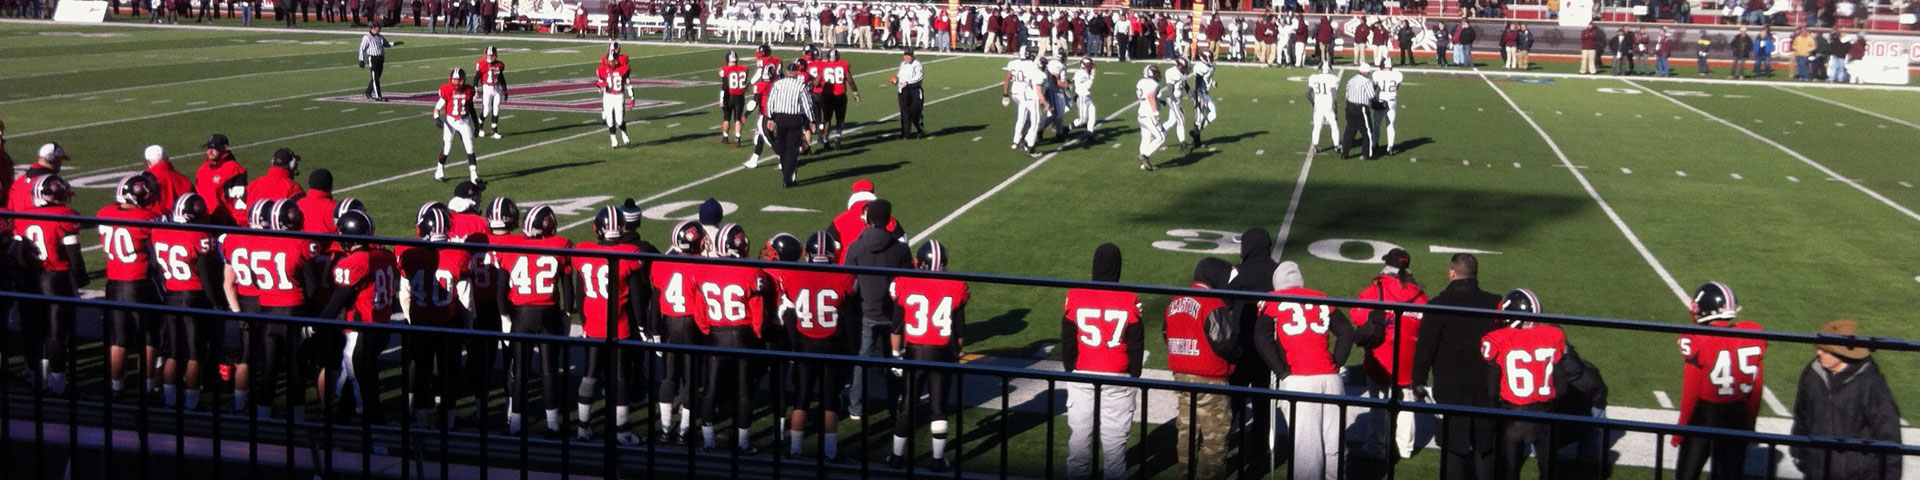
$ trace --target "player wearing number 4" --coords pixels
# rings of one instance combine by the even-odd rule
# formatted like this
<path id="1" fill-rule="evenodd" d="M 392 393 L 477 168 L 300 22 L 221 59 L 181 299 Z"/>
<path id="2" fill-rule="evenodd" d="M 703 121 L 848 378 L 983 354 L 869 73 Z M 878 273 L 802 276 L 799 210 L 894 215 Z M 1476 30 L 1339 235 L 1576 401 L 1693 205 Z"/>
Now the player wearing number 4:
<path id="1" fill-rule="evenodd" d="M 959 281 L 901 276 L 894 279 L 889 287 L 889 294 L 902 313 L 902 321 L 894 323 L 891 338 L 892 356 L 897 359 L 952 363 L 958 361 L 965 331 L 965 309 L 971 297 L 967 284 Z M 932 471 L 944 472 L 952 466 L 946 457 L 949 422 L 946 418 L 950 408 L 947 390 L 950 380 L 944 372 L 893 369 L 892 373 L 903 380 L 895 411 L 896 419 L 891 453 L 885 461 L 890 468 L 904 468 L 911 458 L 907 446 L 919 419 L 927 420 L 931 434 Z M 916 269 L 928 271 L 946 271 L 948 252 L 938 240 L 929 240 L 919 248 L 914 260 Z M 917 416 L 914 411 L 923 388 L 930 399 L 929 411 L 926 417 Z"/>
<path id="2" fill-rule="evenodd" d="M 1481 340 L 1481 354 L 1497 378 L 1495 389 L 1500 392 L 1498 405 L 1505 409 L 1530 412 L 1550 412 L 1555 401 L 1572 392 L 1593 392 L 1602 387 L 1598 376 L 1567 342 L 1565 334 L 1559 327 L 1518 319 L 1504 319 L 1504 326 L 1487 333 Z M 1536 454 L 1540 478 L 1550 478 L 1556 443 L 1553 426 L 1544 423 L 1508 421 L 1502 430 L 1499 452 L 1500 475 L 1485 478 L 1518 479 L 1530 449 Z M 1522 288 L 1507 293 L 1498 309 L 1503 311 L 1536 314 L 1541 312 L 1540 300 L 1532 291 Z"/>
<path id="3" fill-rule="evenodd" d="M 1679 336 L 1678 345 L 1684 364 L 1680 424 L 1687 425 L 1752 431 L 1764 388 L 1763 361 L 1767 345 L 1763 340 L 1691 334 Z M 1675 436 L 1671 442 L 1679 447 L 1675 479 L 1692 480 L 1700 477 L 1702 469 L 1711 458 L 1714 472 L 1739 472 L 1745 465 L 1747 442 Z M 1697 325 L 1742 330 L 1763 330 L 1757 323 L 1736 319 L 1740 307 L 1731 288 L 1721 282 L 1708 282 L 1697 288 L 1691 304 L 1691 314 Z"/>
<path id="4" fill-rule="evenodd" d="M 1095 375 L 1139 377 L 1142 370 L 1144 339 L 1140 302 L 1136 294 L 1120 291 L 1079 288 L 1067 291 L 1061 334 L 1062 361 L 1066 371 Z M 1070 479 L 1092 479 L 1094 472 L 1094 448 L 1099 448 L 1102 462 L 1101 472 L 1106 479 L 1126 478 L 1127 469 L 1126 442 L 1139 392 L 1133 388 L 1074 383 L 1068 385 L 1067 412 L 1070 430 L 1067 475 Z M 1110 283 L 1119 282 L 1122 270 L 1122 256 L 1118 246 L 1106 242 L 1094 250 L 1091 274 L 1092 281 Z"/>
<path id="5" fill-rule="evenodd" d="M 1280 390 L 1327 395 L 1342 395 L 1344 391 L 1339 369 L 1347 358 L 1355 337 L 1351 323 L 1344 313 L 1326 305 L 1268 300 L 1257 303 L 1258 319 L 1255 324 L 1254 344 L 1262 360 L 1281 379 Z M 1330 404 L 1281 402 L 1279 409 L 1293 431 L 1292 479 L 1341 479 L 1339 449 L 1344 420 L 1338 407 Z M 1301 297 L 1327 297 L 1324 293 L 1306 288 L 1299 266 L 1292 261 L 1279 263 L 1272 276 L 1273 294 Z"/>
<path id="6" fill-rule="evenodd" d="M 779 318 L 787 327 L 792 349 L 799 352 L 825 354 L 849 354 L 845 332 L 841 327 L 841 309 L 853 290 L 854 276 L 850 274 L 776 269 L 767 269 L 779 298 Z M 789 456 L 801 457 L 807 414 L 812 402 L 818 401 L 822 419 L 821 456 L 832 462 L 842 461 L 837 452 L 838 422 L 843 410 L 838 400 L 840 391 L 847 385 L 848 371 L 845 367 L 814 362 L 799 362 L 794 366 L 793 377 L 797 396 L 788 422 Z M 834 264 L 841 246 L 838 237 L 831 232 L 819 231 L 809 235 L 804 246 L 788 245 L 778 237 L 768 245 L 781 261 L 802 261 L 820 264 Z"/>

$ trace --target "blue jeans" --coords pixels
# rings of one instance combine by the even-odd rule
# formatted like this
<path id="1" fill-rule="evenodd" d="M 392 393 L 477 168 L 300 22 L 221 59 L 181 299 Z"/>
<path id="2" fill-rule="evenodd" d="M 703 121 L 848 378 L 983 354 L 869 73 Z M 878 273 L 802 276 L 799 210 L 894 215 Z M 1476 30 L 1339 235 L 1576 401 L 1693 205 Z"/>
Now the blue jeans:
<path id="1" fill-rule="evenodd" d="M 1085 39 L 1085 51 L 1088 56 L 1091 56 L 1101 52 L 1101 45 L 1104 45 L 1103 39 L 1100 35 L 1088 34 Z"/>
<path id="2" fill-rule="evenodd" d="M 1809 61 L 1809 56 L 1794 56 L 1795 68 L 1795 78 L 1799 80 L 1809 80 L 1811 76 Z"/>
<path id="3" fill-rule="evenodd" d="M 1850 78 L 1846 66 L 1846 60 L 1837 56 L 1829 59 L 1829 81 L 1835 83 L 1850 83 Z"/>
<path id="4" fill-rule="evenodd" d="M 468 33 L 475 33 L 478 29 L 481 19 L 480 15 L 476 13 L 468 14 L 466 29 Z"/>
<path id="5" fill-rule="evenodd" d="M 676 30 L 672 24 L 671 20 L 667 20 L 663 27 L 663 41 L 670 41 L 674 40 Z"/>
<path id="6" fill-rule="evenodd" d="M 1668 61 L 1669 57 L 1666 55 L 1660 55 L 1656 57 L 1656 74 L 1660 76 L 1672 76 Z"/>
<path id="7" fill-rule="evenodd" d="M 240 4 L 241 18 L 241 22 L 243 26 L 250 26 L 253 16 L 252 4 L 249 2 L 243 2 Z"/>
<path id="8" fill-rule="evenodd" d="M 1453 51 L 1454 63 L 1459 66 L 1472 66 L 1472 62 L 1469 49 L 1463 44 L 1453 44 Z"/>
<path id="9" fill-rule="evenodd" d="M 852 416 L 862 416 L 865 412 L 865 401 L 870 398 L 888 399 L 892 397 L 888 393 L 888 381 L 880 378 L 869 378 L 884 375 L 883 370 L 859 367 L 854 367 L 847 395 L 847 413 Z M 884 330 L 888 329 L 888 325 L 863 318 L 859 332 L 859 350 L 854 353 L 858 356 L 873 357 L 885 357 L 889 338 Z M 873 380 L 874 386 L 868 387 L 869 380 Z M 873 391 L 868 388 L 879 390 Z"/>

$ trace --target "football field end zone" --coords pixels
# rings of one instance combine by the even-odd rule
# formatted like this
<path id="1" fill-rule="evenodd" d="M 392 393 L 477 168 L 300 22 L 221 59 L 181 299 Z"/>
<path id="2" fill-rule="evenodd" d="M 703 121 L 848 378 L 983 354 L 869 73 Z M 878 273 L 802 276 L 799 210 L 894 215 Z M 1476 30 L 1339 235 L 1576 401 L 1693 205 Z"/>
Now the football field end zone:
<path id="1" fill-rule="evenodd" d="M 1792 87 L 1920 92 L 1920 85 L 1896 86 L 1892 85 L 1838 84 L 1811 82 L 1773 82 L 1708 78 L 1677 77 L 1644 77 L 1635 79 L 1653 82 L 1663 82 Z M 1417 67 L 1409 68 L 1396 67 L 1400 72 L 1444 75 L 1547 78 L 1611 78 L 1607 75 L 1548 72 L 1513 72 L 1509 71 L 1471 72 L 1466 70 Z M 278 27 L 247 27 L 146 24 L 106 24 L 107 26 L 131 28 L 227 30 L 232 31 L 298 33 L 324 35 L 362 35 L 358 30 L 309 30 Z M 382 32 L 389 37 L 498 39 L 559 43 L 605 45 L 609 39 L 543 38 L 539 36 L 505 36 L 403 32 Z M 654 40 L 621 40 L 622 45 L 641 45 L 708 49 L 752 49 L 756 44 L 736 44 L 707 42 L 697 43 L 669 42 Z M 965 52 L 916 51 L 920 57 L 940 56 L 1006 59 L 1008 55 Z M 897 49 L 861 49 L 848 46 L 835 46 L 846 53 L 899 54 Z M 0 24 L 59 25 L 53 22 L 37 20 L 0 19 Z M 1168 64 L 1172 62 L 1162 59 L 1134 59 L 1130 63 Z M 1222 67 L 1259 68 L 1264 67 L 1246 63 L 1220 63 Z M 1356 69 L 1354 65 L 1334 65 L 1334 69 L 1343 71 Z M 798 46 L 780 45 L 775 50 L 798 50 Z M 1110 58 L 1101 57 L 1096 61 L 1113 62 Z M 1305 73 L 1310 69 L 1297 69 Z"/>

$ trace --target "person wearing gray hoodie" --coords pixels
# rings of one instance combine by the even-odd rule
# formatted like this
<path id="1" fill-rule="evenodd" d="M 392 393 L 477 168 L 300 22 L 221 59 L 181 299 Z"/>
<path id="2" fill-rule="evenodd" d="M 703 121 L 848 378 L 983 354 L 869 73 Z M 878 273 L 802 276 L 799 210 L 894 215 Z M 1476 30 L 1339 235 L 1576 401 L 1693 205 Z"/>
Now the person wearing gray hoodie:
<path id="1" fill-rule="evenodd" d="M 1271 372 L 1282 379 L 1279 385 L 1280 390 L 1323 395 L 1342 395 L 1344 391 L 1340 371 L 1349 355 L 1355 337 L 1352 324 L 1342 311 L 1327 305 L 1269 300 L 1258 303 L 1259 315 L 1254 335 L 1256 349 Z M 1344 423 L 1341 407 L 1332 404 L 1303 402 L 1284 402 L 1280 409 L 1292 429 L 1293 447 L 1291 479 L 1341 479 L 1339 450 Z M 1298 265 L 1289 261 L 1278 264 L 1272 276 L 1273 294 L 1301 297 L 1327 297 L 1325 293 L 1306 288 Z"/>
<path id="2" fill-rule="evenodd" d="M 877 274 L 862 274 L 856 276 L 854 294 L 859 300 L 861 315 L 858 334 L 849 337 L 849 342 L 857 342 L 857 354 L 861 356 L 881 357 L 888 353 L 887 337 L 898 315 L 888 292 L 893 276 Z M 912 266 L 912 256 L 904 240 L 885 229 L 891 217 L 891 203 L 884 199 L 876 199 L 866 205 L 867 226 L 847 249 L 845 265 L 904 269 Z M 857 420 L 865 414 L 865 401 L 870 398 L 892 398 L 886 382 L 867 378 L 871 374 L 877 375 L 879 371 L 867 372 L 865 368 L 855 367 L 850 386 L 847 408 L 850 420 Z M 867 380 L 873 380 L 880 392 L 868 391 Z"/>

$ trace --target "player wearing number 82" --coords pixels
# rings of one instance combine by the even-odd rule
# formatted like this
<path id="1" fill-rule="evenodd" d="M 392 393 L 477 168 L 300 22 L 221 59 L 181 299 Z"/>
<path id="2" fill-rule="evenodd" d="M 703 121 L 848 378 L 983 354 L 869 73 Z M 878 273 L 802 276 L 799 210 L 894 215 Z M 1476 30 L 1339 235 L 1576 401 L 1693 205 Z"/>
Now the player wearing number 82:
<path id="1" fill-rule="evenodd" d="M 339 318 L 348 323 L 387 323 L 396 307 L 393 301 L 400 281 L 395 254 L 382 246 L 343 241 L 338 244 L 346 252 L 344 257 L 332 263 L 331 276 L 332 293 L 319 318 Z M 378 395 L 386 390 L 381 387 L 378 359 L 389 343 L 386 332 L 345 329 L 332 332 L 330 340 L 310 340 L 318 345 L 308 345 L 309 352 L 317 356 L 321 367 L 328 367 L 326 381 L 321 387 L 321 394 L 339 396 L 331 404 L 341 409 L 350 408 L 353 403 L 344 401 L 345 385 L 351 383 L 362 409 L 364 422 L 368 424 L 385 424 L 386 420 Z M 336 217 L 336 228 L 344 235 L 370 236 L 375 234 L 372 221 L 363 211 L 347 210 Z M 282 208 L 293 208 L 292 202 L 282 202 Z M 415 395 L 424 396 L 424 392 L 414 389 Z M 346 356 L 344 365 L 340 360 L 342 353 Z M 345 365 L 344 370 L 330 368 Z M 303 389 L 296 394 L 304 397 Z"/>
<path id="2" fill-rule="evenodd" d="M 1763 360 L 1767 344 L 1761 340 L 1693 334 L 1679 336 L 1678 345 L 1684 364 L 1680 424 L 1753 431 L 1764 385 Z M 1747 446 L 1745 442 L 1703 438 L 1683 438 L 1676 436 L 1670 441 L 1680 446 L 1674 478 L 1680 480 L 1697 479 L 1710 457 L 1715 472 L 1737 472 L 1744 468 Z M 1757 323 L 1736 319 L 1740 308 L 1732 289 L 1721 282 L 1708 282 L 1697 288 L 1690 307 L 1695 323 L 1705 326 L 1745 330 L 1762 330 Z"/>
<path id="3" fill-rule="evenodd" d="M 1080 288 L 1067 291 L 1061 334 L 1063 367 L 1069 372 L 1100 375 L 1139 377 L 1142 369 L 1144 334 L 1141 318 L 1142 309 L 1137 295 L 1129 292 Z M 1094 448 L 1100 448 L 1102 474 L 1106 479 L 1126 478 L 1126 438 L 1132 422 L 1138 391 L 1134 388 L 1075 383 L 1068 385 L 1067 413 L 1071 430 L 1067 463 L 1068 478 L 1077 479 L 1091 478 L 1094 471 Z M 1119 282 L 1122 270 L 1122 256 L 1118 246 L 1108 243 L 1096 247 L 1093 258 L 1091 280 L 1098 282 Z"/>
<path id="4" fill-rule="evenodd" d="M 1281 379 L 1280 390 L 1328 395 L 1344 394 L 1339 369 L 1349 354 L 1355 337 L 1352 325 L 1345 314 L 1329 306 L 1295 302 L 1266 300 L 1258 303 L 1259 317 L 1255 323 L 1254 344 L 1264 362 Z M 1339 445 L 1344 419 L 1336 405 L 1307 402 L 1283 402 L 1278 408 L 1291 427 L 1294 449 L 1292 460 L 1292 479 L 1340 479 Z M 1273 294 L 1306 297 L 1327 297 L 1325 293 L 1306 288 L 1298 265 L 1290 261 L 1280 263 L 1273 273 Z"/>

